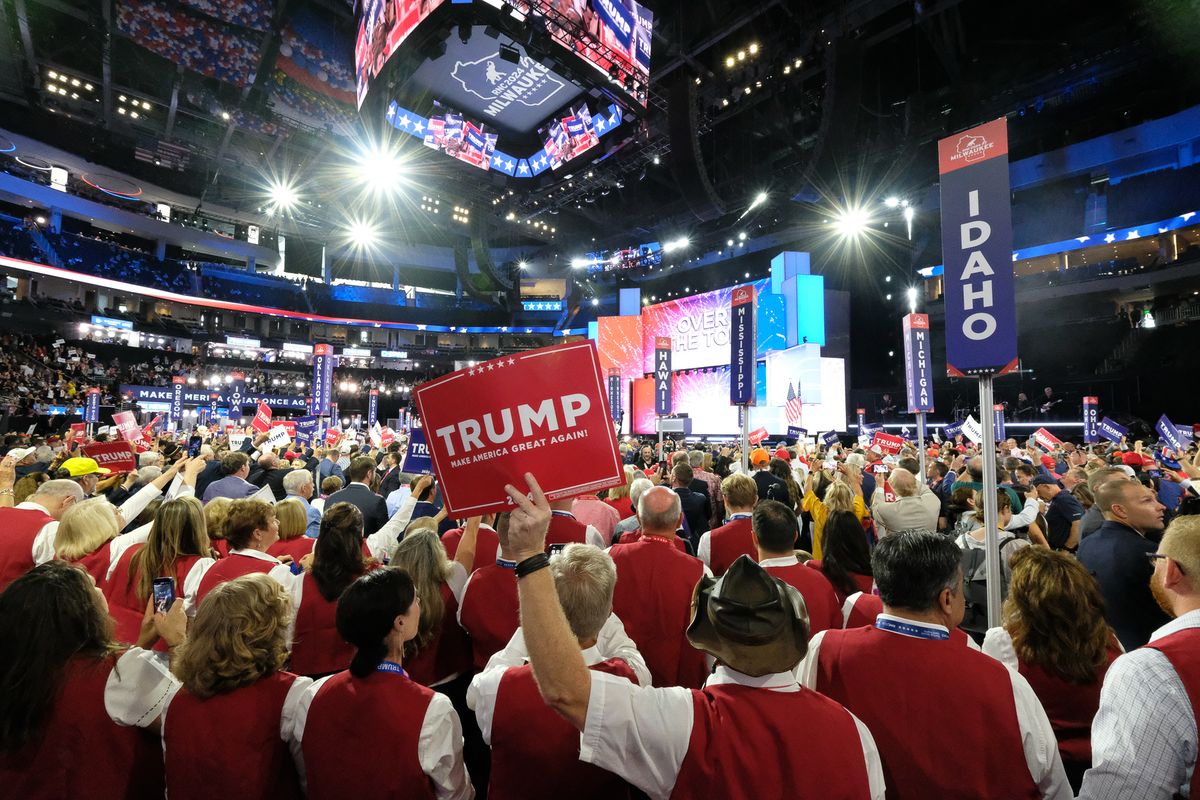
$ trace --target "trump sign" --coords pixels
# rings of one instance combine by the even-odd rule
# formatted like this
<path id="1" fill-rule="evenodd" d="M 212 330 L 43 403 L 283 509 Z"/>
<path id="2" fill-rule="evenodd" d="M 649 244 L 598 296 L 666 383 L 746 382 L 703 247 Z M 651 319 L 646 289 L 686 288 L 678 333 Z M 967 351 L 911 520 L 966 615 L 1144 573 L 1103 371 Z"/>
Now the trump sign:
<path id="1" fill-rule="evenodd" d="M 451 516 L 472 516 L 512 508 L 504 485 L 524 486 L 523 473 L 533 473 L 550 499 L 568 497 L 623 484 L 624 475 L 608 405 L 600 363 L 594 343 L 587 341 L 539 349 L 487 361 L 424 383 L 414 391 L 435 472 L 440 477 L 445 504 Z"/>
<path id="2" fill-rule="evenodd" d="M 1012 245 L 1011 207 L 1006 120 L 1002 118 L 939 141 L 938 148 L 940 178 L 946 324 L 947 373 L 953 376 L 1003 374 L 1017 368 L 1017 330 Z"/>

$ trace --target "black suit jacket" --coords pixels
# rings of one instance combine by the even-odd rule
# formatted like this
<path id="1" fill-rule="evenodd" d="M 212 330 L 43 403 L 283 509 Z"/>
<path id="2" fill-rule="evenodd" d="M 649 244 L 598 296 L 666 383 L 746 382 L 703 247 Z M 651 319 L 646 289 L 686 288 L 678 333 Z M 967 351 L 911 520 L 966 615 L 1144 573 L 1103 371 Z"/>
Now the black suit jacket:
<path id="1" fill-rule="evenodd" d="M 1149 585 L 1153 567 L 1146 555 L 1157 551 L 1157 545 L 1119 522 L 1107 520 L 1098 529 L 1080 543 L 1077 554 L 1078 561 L 1096 577 L 1104 600 L 1106 618 L 1124 647 L 1128 652 L 1147 643 L 1150 634 L 1170 620 L 1155 601 Z"/>
<path id="2" fill-rule="evenodd" d="M 709 530 L 709 519 L 711 515 L 711 509 L 707 496 L 687 489 L 675 488 L 674 491 L 680 496 L 682 510 L 688 524 L 694 543 L 698 543 L 701 534 Z"/>
<path id="3" fill-rule="evenodd" d="M 388 514 L 385 500 L 362 484 L 351 483 L 344 488 L 332 494 L 326 499 L 325 506 L 326 511 L 335 503 L 342 502 L 348 502 L 359 508 L 364 518 L 364 535 L 368 536 L 379 530 L 388 521 Z"/>
<path id="4" fill-rule="evenodd" d="M 401 471 L 399 467 L 394 467 L 388 472 L 386 472 L 380 483 L 379 493 L 385 500 L 394 491 L 400 487 L 400 481 Z"/>

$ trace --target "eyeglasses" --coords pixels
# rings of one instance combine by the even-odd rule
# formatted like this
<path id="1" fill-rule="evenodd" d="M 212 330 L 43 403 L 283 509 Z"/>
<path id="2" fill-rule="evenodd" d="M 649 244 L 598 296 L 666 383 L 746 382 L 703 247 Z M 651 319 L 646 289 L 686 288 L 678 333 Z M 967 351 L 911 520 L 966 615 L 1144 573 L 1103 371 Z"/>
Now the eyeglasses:
<path id="1" fill-rule="evenodd" d="M 1170 555 L 1158 553 L 1147 553 L 1147 557 L 1153 565 L 1158 559 L 1171 559 Z M 1176 566 L 1181 574 L 1187 574 L 1181 565 L 1176 561 Z"/>

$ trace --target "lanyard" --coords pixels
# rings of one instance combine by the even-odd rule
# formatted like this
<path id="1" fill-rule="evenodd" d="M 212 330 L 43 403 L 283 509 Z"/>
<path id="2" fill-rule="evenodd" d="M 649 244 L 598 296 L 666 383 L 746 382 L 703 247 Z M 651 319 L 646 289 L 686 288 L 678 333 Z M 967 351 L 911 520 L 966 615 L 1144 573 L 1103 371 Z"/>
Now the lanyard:
<path id="1" fill-rule="evenodd" d="M 727 524 L 733 521 L 743 519 L 751 519 L 753 514 L 743 513 L 736 513 L 724 520 L 724 524 Z"/>
<path id="2" fill-rule="evenodd" d="M 575 516 L 570 512 L 562 510 L 552 510 L 552 516 L 560 517 L 564 517 L 568 518 L 575 519 Z"/>
<path id="3" fill-rule="evenodd" d="M 877 617 L 875 623 L 877 629 L 894 632 L 907 636 L 931 640 L 948 640 L 950 635 L 947 631 L 887 618 Z"/>
<path id="4" fill-rule="evenodd" d="M 377 671 L 394 673 L 407 677 L 407 674 L 401 665 L 395 663 L 390 661 L 384 660 L 377 667 Z"/>
<path id="5" fill-rule="evenodd" d="M 671 544 L 672 540 L 666 537 L 649 535 L 642 533 L 641 540 L 662 543 Z"/>

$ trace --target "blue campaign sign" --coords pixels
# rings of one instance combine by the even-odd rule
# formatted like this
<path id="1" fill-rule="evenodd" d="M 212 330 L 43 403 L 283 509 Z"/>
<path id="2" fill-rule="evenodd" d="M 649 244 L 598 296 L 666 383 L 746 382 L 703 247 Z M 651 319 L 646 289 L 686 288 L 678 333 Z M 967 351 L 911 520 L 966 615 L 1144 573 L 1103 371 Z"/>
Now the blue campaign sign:
<path id="1" fill-rule="evenodd" d="M 1164 414 L 1160 417 L 1155 426 L 1155 430 L 1159 435 L 1162 441 L 1168 445 L 1172 450 L 1183 450 L 1187 446 L 1183 436 L 1174 424 Z"/>
<path id="2" fill-rule="evenodd" d="M 838 432 L 830 431 L 822 435 L 822 442 L 828 446 L 831 446 L 840 442 Z"/>
<path id="3" fill-rule="evenodd" d="M 1100 441 L 1100 433 L 1098 429 L 1098 397 L 1092 396 L 1086 396 L 1082 398 L 1083 420 L 1083 437 L 1085 443 L 1094 443 Z"/>
<path id="4" fill-rule="evenodd" d="M 433 466 L 423 428 L 415 428 L 410 433 L 410 438 L 402 469 L 404 473 L 429 475 L 433 474 Z"/>
<path id="5" fill-rule="evenodd" d="M 185 388 L 186 378 L 181 376 L 174 376 L 172 379 L 172 396 L 170 410 L 170 419 L 177 422 L 182 421 L 183 417 L 184 394 Z"/>
<path id="6" fill-rule="evenodd" d="M 949 425 L 943 426 L 941 430 L 943 439 L 951 441 L 957 436 L 962 434 L 963 424 L 962 422 L 957 422 Z"/>
<path id="7" fill-rule="evenodd" d="M 319 423 L 319 418 L 315 416 L 306 416 L 295 419 L 295 439 L 298 444 L 311 445 L 316 434 Z"/>
<path id="8" fill-rule="evenodd" d="M 1017 341 L 1007 129 L 1007 121 L 1002 118 L 938 141 L 946 324 L 947 373 L 952 376 L 1003 374 L 1017 367 Z"/>
<path id="9" fill-rule="evenodd" d="M 734 405 L 751 405 L 755 402 L 757 378 L 756 370 L 757 354 L 757 343 L 755 329 L 756 290 L 753 285 L 736 286 L 731 293 L 731 316 L 730 345 L 731 349 L 730 402 Z"/>
<path id="10" fill-rule="evenodd" d="M 928 314 L 910 313 L 903 318 L 903 337 L 905 357 L 906 392 L 909 413 L 926 413 L 934 411 L 932 388 L 932 373 L 930 359 L 930 331 Z"/>
<path id="11" fill-rule="evenodd" d="M 806 437 L 809 434 L 805 428 L 796 426 L 788 426 L 787 431 L 787 438 L 792 439 L 798 439 Z"/>
<path id="12" fill-rule="evenodd" d="M 655 413 L 659 416 L 667 416 L 673 412 L 672 384 L 673 378 L 671 366 L 672 348 L 672 340 L 668 337 L 657 337 L 655 346 L 654 375 Z"/>
<path id="13" fill-rule="evenodd" d="M 1005 430 L 1005 407 L 1001 404 L 995 404 L 993 408 L 993 435 L 994 441 L 1001 442 L 1007 438 Z"/>
<path id="14" fill-rule="evenodd" d="M 312 363 L 313 368 L 312 389 L 312 406 L 309 410 L 313 414 L 319 416 L 328 416 L 331 412 L 332 390 L 332 377 L 334 356 L 332 346 L 327 344 L 316 344 L 314 348 L 314 353 Z"/>
<path id="15" fill-rule="evenodd" d="M 100 390 L 97 386 L 88 390 L 84 412 L 84 423 L 98 423 L 100 418 Z"/>
<path id="16" fill-rule="evenodd" d="M 1103 417 L 1098 423 L 1097 430 L 1101 437 L 1111 442 L 1118 443 L 1128 435 L 1128 428 L 1119 424 L 1107 417 Z"/>

